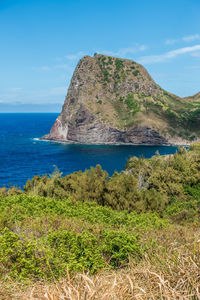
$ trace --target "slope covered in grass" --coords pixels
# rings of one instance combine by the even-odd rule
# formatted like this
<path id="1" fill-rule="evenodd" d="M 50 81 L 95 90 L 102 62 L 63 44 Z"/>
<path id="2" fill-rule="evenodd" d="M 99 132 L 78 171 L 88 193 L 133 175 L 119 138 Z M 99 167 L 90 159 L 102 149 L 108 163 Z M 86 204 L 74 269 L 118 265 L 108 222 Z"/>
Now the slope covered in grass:
<path id="1" fill-rule="evenodd" d="M 161 157 L 159 154 L 150 159 L 132 158 L 127 162 L 126 170 L 121 173 L 115 173 L 110 179 L 107 173 L 98 166 L 84 172 L 78 172 L 62 177 L 57 169 L 51 176 L 36 176 L 26 184 L 23 192 L 13 187 L 9 189 L 4 188 L 0 189 L 0 281 L 4 290 L 3 294 L 12 295 L 13 299 L 24 296 L 22 290 L 26 290 L 26 298 L 30 293 L 30 287 L 35 286 L 35 291 L 45 298 L 45 290 L 49 291 L 49 297 L 69 297 L 70 290 L 74 292 L 72 299 L 84 298 L 85 293 L 92 299 L 110 299 L 111 295 L 116 295 L 116 299 L 131 299 L 140 295 L 142 300 L 149 296 L 170 299 L 180 297 L 188 300 L 190 296 L 198 298 L 198 287 L 200 283 L 199 265 L 200 257 L 199 230 L 200 212 L 200 147 L 198 143 L 188 149 L 180 148 L 175 155 Z M 108 285 L 106 278 L 110 278 L 111 282 L 116 278 L 117 285 Z M 12 291 L 13 284 L 18 286 L 18 293 Z M 105 298 L 106 289 L 110 290 Z M 101 285 L 101 292 L 96 286 Z M 55 292 L 53 285 L 58 287 Z"/>
<path id="2" fill-rule="evenodd" d="M 145 144 L 164 144 L 168 143 L 183 144 L 198 140 L 200 136 L 200 113 L 199 94 L 192 97 L 181 98 L 162 89 L 150 76 L 143 66 L 132 60 L 97 54 L 92 57 L 88 56 L 84 56 L 77 65 L 71 80 L 67 95 L 60 115 L 56 120 L 49 134 L 44 137 L 47 139 L 85 143 L 122 143 Z M 152 135 L 152 139 L 148 139 L 150 131 Z"/>
<path id="3" fill-rule="evenodd" d="M 4 276 L 7 272 L 11 276 L 19 279 L 36 278 L 51 278 L 53 273 L 55 277 L 66 276 L 66 270 L 72 271 L 89 271 L 93 273 L 103 268 L 109 269 L 119 267 L 128 262 L 130 258 L 136 261 L 141 260 L 145 246 L 141 244 L 141 237 L 142 233 L 154 228 L 166 227 L 169 221 L 160 219 L 155 213 L 138 214 L 134 212 L 129 214 L 127 211 L 118 212 L 106 207 L 102 207 L 94 203 L 84 203 L 63 199 L 46 198 L 38 196 L 30 196 L 23 194 L 0 199 L 1 206 L 0 223 L 1 236 L 0 237 L 0 248 L 1 274 Z"/>

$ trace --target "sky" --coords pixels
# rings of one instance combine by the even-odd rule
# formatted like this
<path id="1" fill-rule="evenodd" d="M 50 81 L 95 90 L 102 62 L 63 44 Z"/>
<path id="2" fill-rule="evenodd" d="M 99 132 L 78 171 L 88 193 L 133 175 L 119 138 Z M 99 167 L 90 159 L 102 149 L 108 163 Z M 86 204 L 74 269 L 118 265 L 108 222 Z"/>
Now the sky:
<path id="1" fill-rule="evenodd" d="M 182 97 L 192 95 L 200 91 L 200 0 L 103 0 L 99 1 L 83 0 L 0 0 L 0 112 L 60 112 L 75 67 L 80 58 L 85 55 L 92 55 L 96 52 L 124 58 L 128 58 L 143 64 L 155 81 L 163 88 Z"/>

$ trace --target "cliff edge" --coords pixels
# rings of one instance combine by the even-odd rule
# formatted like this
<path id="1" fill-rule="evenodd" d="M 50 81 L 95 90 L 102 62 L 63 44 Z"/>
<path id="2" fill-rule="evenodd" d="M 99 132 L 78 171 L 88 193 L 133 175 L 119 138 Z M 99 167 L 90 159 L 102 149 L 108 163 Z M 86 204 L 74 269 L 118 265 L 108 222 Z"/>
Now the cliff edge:
<path id="1" fill-rule="evenodd" d="M 112 57 L 98 54 L 93 57 L 87 56 L 83 57 L 78 63 L 71 80 L 67 95 L 60 115 L 56 120 L 50 132 L 43 138 L 49 140 L 75 142 L 80 143 L 105 143 L 158 144 L 156 145 L 175 143 L 188 143 L 199 138 L 200 134 L 200 123 L 199 94 L 192 97 L 185 98 L 181 98 L 165 91 L 158 85 L 153 80 L 143 66 L 131 60 Z"/>

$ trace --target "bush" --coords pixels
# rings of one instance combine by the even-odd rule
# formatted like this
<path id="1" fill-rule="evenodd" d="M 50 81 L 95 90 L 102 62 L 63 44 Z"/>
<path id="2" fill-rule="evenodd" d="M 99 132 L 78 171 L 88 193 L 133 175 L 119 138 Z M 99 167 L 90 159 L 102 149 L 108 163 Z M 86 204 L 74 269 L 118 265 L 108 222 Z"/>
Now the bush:
<path id="1" fill-rule="evenodd" d="M 14 278 L 21 280 L 27 279 L 50 278 L 53 276 L 57 278 L 62 277 L 66 275 L 67 270 L 71 273 L 79 271 L 88 271 L 94 273 L 103 268 L 119 267 L 123 264 L 128 262 L 129 258 L 139 259 L 141 255 L 140 245 L 138 235 L 128 233 L 124 231 L 104 230 L 102 234 L 96 236 L 85 230 L 80 233 L 64 230 L 58 230 L 47 234 L 46 239 L 42 238 L 35 240 L 32 238 L 28 238 L 23 234 L 17 234 L 6 228 L 0 234 L 0 251 L 1 275 L 7 273 Z"/>
<path id="2" fill-rule="evenodd" d="M 119 210 L 125 209 L 129 211 L 145 212 L 149 210 L 161 213 L 170 202 L 173 197 L 180 199 L 190 198 L 189 189 L 199 185 L 200 183 L 200 174 L 199 170 L 200 156 L 200 149 L 198 144 L 190 147 L 189 151 L 184 148 L 178 148 L 178 151 L 174 155 L 163 157 L 158 154 L 150 159 L 138 158 L 134 157 L 127 162 L 126 171 L 119 174 L 115 173 L 112 177 L 109 178 L 107 172 L 103 171 L 99 165 L 84 172 L 80 171 L 63 177 L 61 173 L 57 170 L 50 177 L 46 176 L 35 176 L 32 180 L 27 182 L 24 188 L 25 192 L 30 195 L 37 195 L 47 197 L 53 197 L 59 199 L 64 199 L 71 197 L 73 201 L 90 202 L 95 202 L 103 206 L 110 206 L 114 209 Z M 2 192 L 3 197 L 8 194 L 10 190 L 6 191 L 3 187 Z M 185 187 L 187 187 L 187 194 L 185 188 Z"/>
<path id="3" fill-rule="evenodd" d="M 105 204 L 112 207 L 114 209 L 121 210 L 125 209 L 129 211 L 134 210 L 136 206 L 135 207 L 135 203 L 138 199 L 137 186 L 137 180 L 131 175 L 128 176 L 122 173 L 122 174 L 115 173 L 110 179 L 107 185 L 107 188 L 105 194 L 104 193 Z"/>
<path id="4" fill-rule="evenodd" d="M 108 59 L 108 64 L 112 65 L 113 63 L 112 57 L 109 56 Z"/>
<path id="5" fill-rule="evenodd" d="M 194 144 L 189 149 L 179 148 L 175 155 L 161 156 L 157 153 L 150 159 L 133 157 L 128 161 L 124 172 L 116 173 L 109 178 L 107 172 L 103 171 L 99 165 L 84 172 L 77 172 L 63 177 L 57 168 L 50 176 L 36 176 L 27 182 L 24 192 L 14 189 L 2 188 L 0 196 L 0 275 L 2 279 L 7 275 L 19 280 L 32 279 L 37 280 L 41 278 L 46 279 L 65 277 L 67 272 L 87 272 L 94 273 L 101 269 L 122 267 L 130 261 L 136 263 L 143 257 L 144 249 L 150 253 L 152 259 L 157 259 L 153 254 L 156 247 L 165 253 L 166 249 L 171 249 L 171 242 L 161 249 L 159 242 L 155 243 L 155 237 L 164 237 L 167 232 L 174 233 L 179 244 L 182 237 L 176 230 L 182 230 L 181 226 L 187 222 L 191 222 L 193 226 L 190 230 L 190 238 L 192 229 L 199 226 L 200 208 L 200 144 Z M 162 227 L 163 231 L 159 231 Z"/>
<path id="6" fill-rule="evenodd" d="M 138 235 L 131 234 L 127 232 L 123 231 L 119 232 L 113 231 L 104 231 L 102 235 L 103 241 L 103 245 L 102 247 L 103 253 L 107 258 L 108 261 L 110 265 L 114 267 L 118 267 L 125 263 L 127 263 L 130 257 L 134 257 L 136 260 L 141 256 L 141 252 L 140 245 L 138 241 Z"/>
<path id="7" fill-rule="evenodd" d="M 123 61 L 120 59 L 116 59 L 115 62 L 116 73 L 118 73 L 123 67 Z"/>
<path id="8" fill-rule="evenodd" d="M 105 262 L 102 256 L 100 247 L 99 247 L 97 238 L 92 234 L 86 231 L 79 233 L 64 231 L 58 231 L 53 233 L 48 236 L 48 241 L 50 246 L 53 250 L 53 263 L 52 268 L 55 269 L 58 275 L 65 275 L 67 268 L 70 272 L 75 271 L 89 271 L 93 273 L 105 267 Z"/>
<path id="9" fill-rule="evenodd" d="M 132 114 L 134 114 L 138 112 L 139 110 L 140 112 L 140 107 L 137 102 L 134 98 L 134 95 L 133 94 L 129 94 L 125 100 L 126 101 L 124 101 L 127 106 L 128 110 L 132 112 Z"/>
<path id="10" fill-rule="evenodd" d="M 51 252 L 50 249 L 39 247 L 38 242 L 31 240 L 27 240 L 22 236 L 20 236 L 6 228 L 2 232 L 0 236 L 0 252 L 1 274 L 7 273 L 11 276 L 18 279 L 39 278 L 46 278 L 51 276 L 51 271 L 48 266 L 47 262 Z"/>
<path id="11" fill-rule="evenodd" d="M 135 70 L 133 73 L 134 76 L 136 76 L 140 73 L 139 70 Z"/>
<path id="12" fill-rule="evenodd" d="M 98 203 L 103 205 L 103 196 L 108 176 L 107 172 L 103 171 L 99 165 L 97 165 L 96 168 L 91 168 L 90 170 L 75 172 L 62 178 L 59 172 L 54 174 L 50 178 L 46 176 L 41 177 L 36 175 L 32 180 L 28 180 L 24 188 L 25 192 L 31 195 L 36 195 L 48 197 L 66 198 L 72 196 L 74 200 L 87 201 L 95 201 Z"/>

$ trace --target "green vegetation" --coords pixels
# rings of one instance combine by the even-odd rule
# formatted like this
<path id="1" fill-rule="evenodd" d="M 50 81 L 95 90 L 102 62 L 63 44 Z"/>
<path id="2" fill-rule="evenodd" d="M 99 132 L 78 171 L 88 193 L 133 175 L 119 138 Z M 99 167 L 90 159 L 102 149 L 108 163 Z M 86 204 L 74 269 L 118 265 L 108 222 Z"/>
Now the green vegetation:
<path id="1" fill-rule="evenodd" d="M 135 62 L 127 59 L 121 59 L 109 56 L 99 54 L 94 57 L 94 63 L 90 62 L 84 71 L 87 73 L 88 82 L 83 80 L 85 88 L 83 94 L 87 91 L 84 97 L 85 105 L 90 112 L 96 116 L 98 120 L 113 128 L 123 131 L 129 130 L 135 127 L 142 127 L 146 126 L 152 129 L 172 143 L 176 142 L 176 138 L 185 143 L 192 141 L 197 141 L 200 135 L 200 95 L 198 94 L 192 97 L 181 98 L 170 93 L 164 90 L 157 85 L 143 67 Z M 103 100 L 101 107 L 99 102 L 93 100 L 98 97 Z M 74 111 L 75 105 L 72 109 Z"/>
<path id="2" fill-rule="evenodd" d="M 14 278 L 23 280 L 28 279 L 47 278 L 65 276 L 67 270 L 70 272 L 88 270 L 92 273 L 103 268 L 116 268 L 127 262 L 131 256 L 133 260 L 137 261 L 141 259 L 143 251 L 140 242 L 139 234 L 135 232 L 136 228 L 142 232 L 154 227 L 156 228 L 167 226 L 168 222 L 161 220 L 155 213 L 148 213 L 144 215 L 139 215 L 135 213 L 130 214 L 126 211 L 118 212 L 106 207 L 102 207 L 94 203 L 90 203 L 74 202 L 73 200 L 49 198 L 37 196 L 29 196 L 25 194 L 5 197 L 0 197 L 1 217 L 0 229 L 1 233 L 0 238 L 0 264 L 1 276 L 8 274 Z M 12 206 L 10 214 L 7 213 Z"/>
<path id="3" fill-rule="evenodd" d="M 125 100 L 125 104 L 126 104 L 129 111 L 133 113 L 131 114 L 134 114 L 140 111 L 141 110 L 139 105 L 138 104 L 136 99 L 134 99 L 134 94 L 132 93 L 130 94 L 129 94 Z"/>
<path id="4" fill-rule="evenodd" d="M 133 73 L 134 76 L 136 76 L 140 73 L 139 70 L 135 70 Z"/>
<path id="5" fill-rule="evenodd" d="M 104 79 L 106 82 L 110 82 L 109 77 L 109 72 L 106 70 L 103 71 Z"/>
<path id="6" fill-rule="evenodd" d="M 24 188 L 25 193 L 29 195 L 36 195 L 44 197 L 67 198 L 71 197 L 75 201 L 88 202 L 95 202 L 100 205 L 105 206 L 109 206 L 114 209 L 141 212 L 153 211 L 162 214 L 167 206 L 175 202 L 180 198 L 182 202 L 190 200 L 190 195 L 185 192 L 190 187 L 196 189 L 200 181 L 199 165 L 200 153 L 199 146 L 194 144 L 188 151 L 184 148 L 179 148 L 176 154 L 171 156 L 163 157 L 158 154 L 150 159 L 139 158 L 135 157 L 129 159 L 127 163 L 125 172 L 119 173 L 115 172 L 113 176 L 109 178 L 107 172 L 102 170 L 99 165 L 83 172 L 81 171 L 62 177 L 57 169 L 51 177 L 45 176 L 35 176 L 32 180 L 28 180 Z M 5 197 L 5 189 L 3 192 Z"/>
<path id="7" fill-rule="evenodd" d="M 105 87 L 107 82 L 108 84 L 111 80 L 111 76 L 113 75 L 109 72 L 112 71 L 113 60 L 112 57 L 100 56 L 98 58 L 98 63 L 102 72 L 103 78 L 103 84 Z M 121 80 L 125 81 L 125 73 L 123 69 L 124 67 L 123 60 L 119 59 L 115 59 L 114 62 L 114 67 L 115 67 L 114 71 L 114 75 L 115 83 L 114 82 L 115 87 L 115 89 L 120 81 Z"/>
<path id="8" fill-rule="evenodd" d="M 108 64 L 112 65 L 113 63 L 113 61 L 111 57 L 109 55 L 108 60 Z"/>
<path id="9" fill-rule="evenodd" d="M 107 82 L 108 84 L 110 81 L 110 76 L 109 69 L 108 65 L 112 63 L 112 59 L 108 60 L 108 62 L 106 61 L 107 59 L 105 56 L 99 56 L 98 59 L 98 63 L 102 73 L 103 77 L 103 83 L 105 87 Z"/>
<path id="10" fill-rule="evenodd" d="M 130 61 L 97 54 L 96 58 L 97 64 L 100 68 L 98 81 L 105 90 L 101 97 L 108 99 L 100 109 L 94 107 L 93 114 L 99 112 L 99 115 L 104 116 L 105 122 L 121 130 L 128 129 L 134 126 L 143 125 L 144 120 L 148 120 L 148 126 L 162 134 L 173 137 L 178 136 L 189 141 L 195 141 L 200 134 L 200 105 L 197 96 L 182 99 L 163 90 L 153 82 L 148 73 L 144 73 L 142 67 L 136 63 Z M 88 108 L 94 106 L 91 98 Z M 109 113 L 107 118 L 105 114 L 108 108 Z M 91 95 L 90 88 L 88 94 Z M 105 91 L 108 95 L 105 96 Z M 131 86 L 133 91 L 130 90 Z"/>
<path id="11" fill-rule="evenodd" d="M 130 262 L 138 264 L 159 247 L 159 243 L 154 241 L 153 233 L 165 230 L 172 230 L 177 226 L 193 226 L 199 222 L 200 193 L 200 172 L 199 168 L 200 156 L 200 144 L 194 144 L 189 149 L 179 148 L 176 154 L 163 157 L 158 154 L 150 159 L 132 157 L 127 163 L 125 172 L 115 174 L 109 178 L 107 173 L 98 166 L 84 172 L 79 171 L 63 177 L 57 168 L 51 176 L 36 176 L 31 180 L 27 181 L 23 191 L 14 188 L 8 189 L 0 188 L 0 275 L 2 279 L 7 275 L 20 280 L 65 277 L 67 273 L 87 271 L 94 273 L 102 269 L 120 268 Z"/>
<path id="12" fill-rule="evenodd" d="M 115 61 L 115 65 L 116 71 L 117 73 L 121 71 L 123 69 L 124 63 L 123 65 L 123 60 L 119 59 L 116 59 Z"/>
<path id="13" fill-rule="evenodd" d="M 172 131 L 174 131 L 175 135 L 180 136 L 184 139 L 191 140 L 195 140 L 198 135 L 199 137 L 200 131 L 199 126 L 200 116 L 200 112 L 199 105 L 198 101 L 192 101 L 192 98 L 189 102 L 187 99 L 181 99 L 164 91 L 162 92 L 164 93 L 159 96 L 148 97 L 144 96 L 140 97 L 142 106 L 144 107 L 143 112 L 148 115 L 149 112 L 154 112 L 155 118 L 159 118 L 167 124 L 167 131 L 171 134 Z M 159 119 L 158 122 L 159 125 Z"/>
<path id="14" fill-rule="evenodd" d="M 110 292 L 108 299 L 133 299 L 137 298 L 168 299 L 199 299 L 200 239 L 199 225 L 200 215 L 200 144 L 194 144 L 187 149 L 180 147 L 175 155 L 160 156 L 158 153 L 150 159 L 133 157 L 129 159 L 123 172 L 119 173 L 115 172 L 112 177 L 98 165 L 84 172 L 80 171 L 65 176 L 57 169 L 50 175 L 36 176 L 26 182 L 23 190 L 16 187 L 0 188 L 0 279 L 1 289 L 8 286 L 8 282 L 29 283 L 32 298 L 34 284 L 43 285 L 45 281 L 50 283 L 54 282 L 52 295 L 47 299 L 90 299 L 105 299 L 105 293 Z M 96 87 L 102 84 L 103 94 L 99 89 L 95 97 L 95 89 L 93 85 L 88 88 L 87 98 L 92 99 L 88 104 L 100 119 L 121 129 L 128 129 L 148 119 L 148 124 L 165 135 L 177 136 L 192 141 L 200 136 L 200 110 L 199 95 L 181 99 L 155 86 L 146 84 L 148 79 L 140 66 L 133 62 L 95 54 L 99 75 L 95 80 Z M 37 291 L 35 298 L 46 299 L 47 291 L 46 286 L 42 297 Z M 60 297 L 56 294 L 59 289 L 58 280 L 66 282 L 65 286 L 60 288 Z M 4 299 L 15 299 L 10 295 L 4 298 L 0 289 L 0 298 Z M 92 72 L 89 79 L 92 83 Z M 104 94 L 110 88 L 108 95 Z M 134 85 L 133 92 L 129 92 Z"/>
<path id="15" fill-rule="evenodd" d="M 154 83 L 148 73 L 144 73 L 142 67 L 136 63 L 130 61 L 103 55 L 97 55 L 97 62 L 101 71 L 98 79 L 107 93 L 106 100 L 100 111 L 99 107 L 94 109 L 95 113 L 98 111 L 103 116 L 106 123 L 121 130 L 127 130 L 134 126 L 144 125 L 144 120 L 148 120 L 148 126 L 157 131 L 168 139 L 170 134 L 171 138 L 179 137 L 184 140 L 194 141 L 200 136 L 200 110 L 199 95 L 182 99 L 162 89 Z M 105 115 L 106 105 L 109 112 L 108 117 Z M 89 108 L 91 103 L 87 104 Z M 133 87 L 131 92 L 131 86 Z"/>

